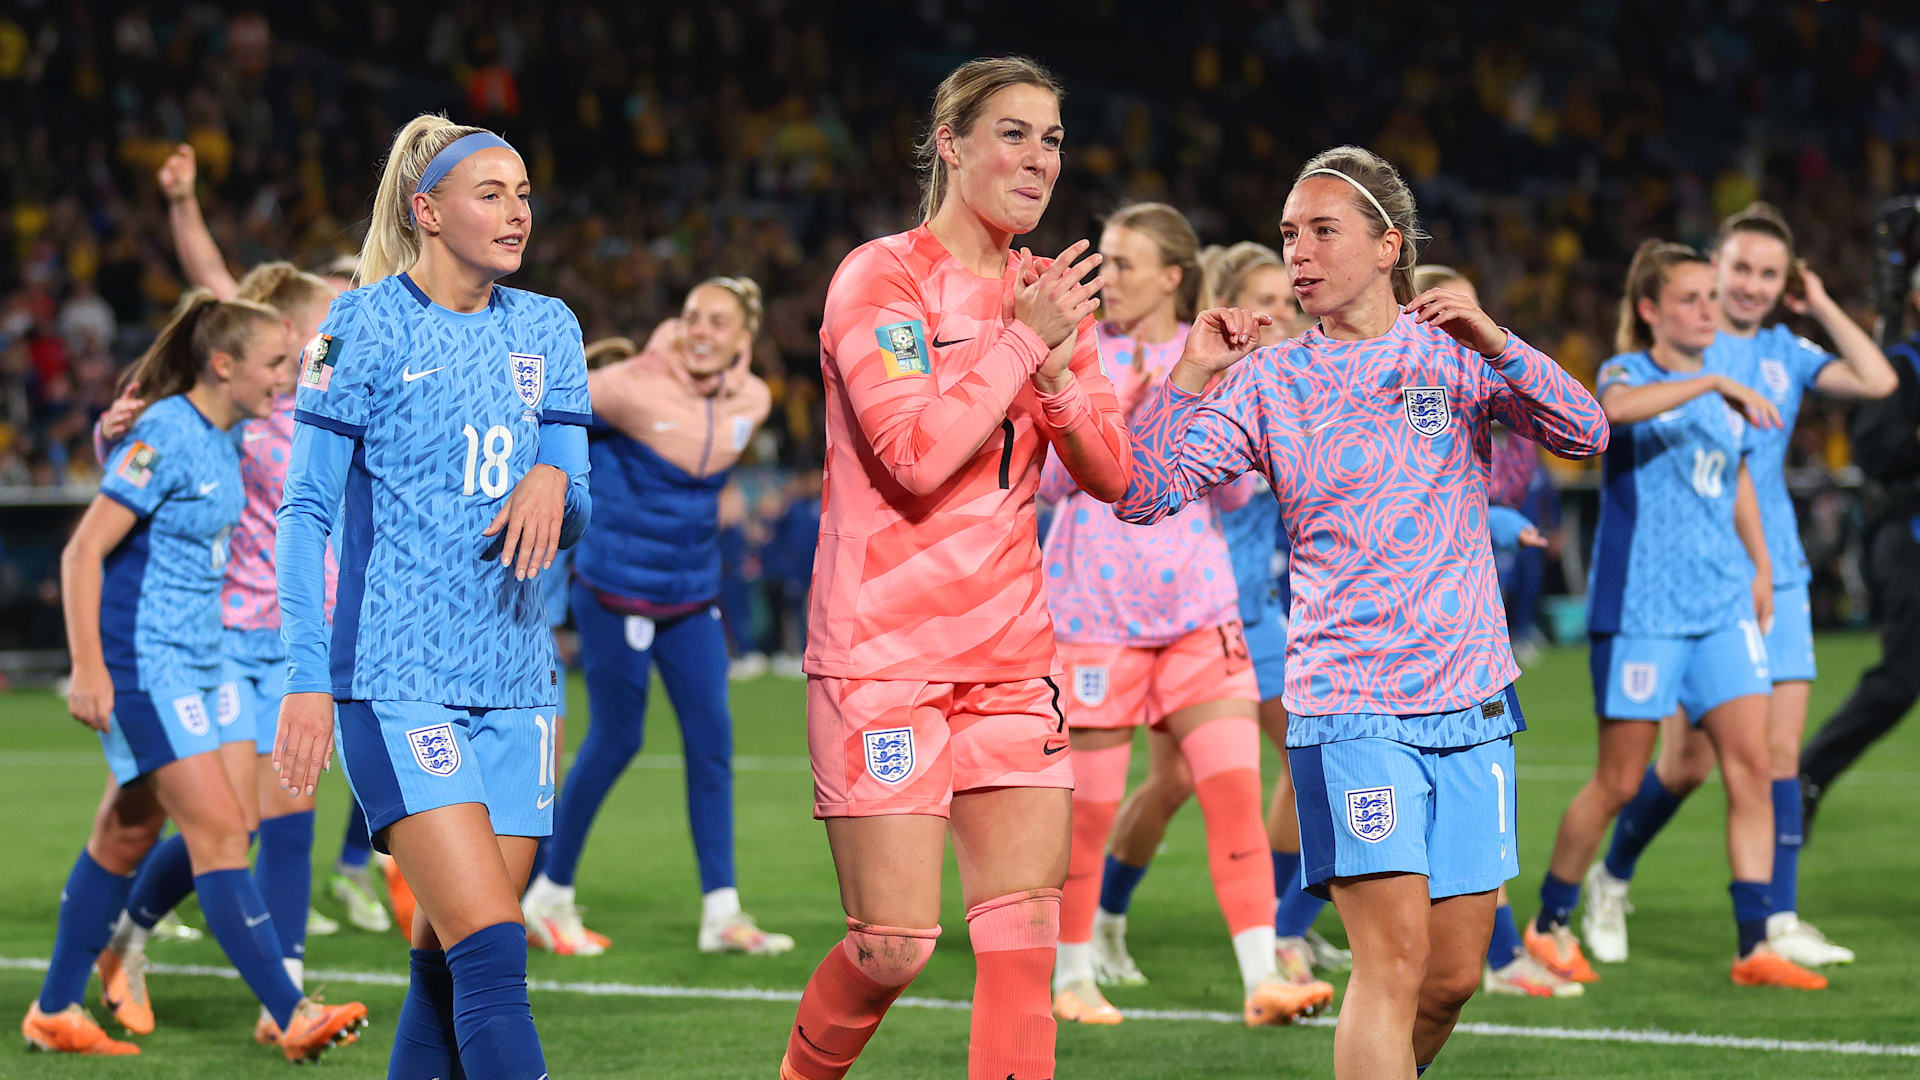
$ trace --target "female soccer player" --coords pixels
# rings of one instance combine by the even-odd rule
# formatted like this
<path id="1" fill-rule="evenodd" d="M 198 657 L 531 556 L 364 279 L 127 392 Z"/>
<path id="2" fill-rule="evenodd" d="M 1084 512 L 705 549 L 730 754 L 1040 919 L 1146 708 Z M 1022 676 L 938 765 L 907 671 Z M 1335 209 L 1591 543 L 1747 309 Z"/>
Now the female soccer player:
<path id="1" fill-rule="evenodd" d="M 575 875 L 588 833 L 604 799 L 641 747 L 650 681 L 657 665 L 682 732 L 689 812 L 703 898 L 696 945 L 701 952 L 785 953 L 794 945 L 790 936 L 764 931 L 741 909 L 734 864 L 731 712 L 728 703 L 729 653 L 720 614 L 719 495 L 771 405 L 769 389 L 748 367 L 763 311 L 760 289 L 751 279 L 715 276 L 691 289 L 680 314 L 647 351 L 595 371 L 588 381 L 599 424 L 589 450 L 597 469 L 599 524 L 575 552 L 572 606 L 579 629 L 592 717 L 569 784 L 557 805 L 555 834 L 545 863 L 522 904 L 530 933 L 541 946 L 565 955 L 598 955 L 604 946 L 587 935 L 574 902 Z"/>
<path id="2" fill-rule="evenodd" d="M 547 1072 L 526 989 L 527 940 L 519 906 L 539 836 L 550 831 L 559 675 L 536 576 L 584 529 L 589 512 L 585 428 L 590 418 L 579 324 L 561 301 L 495 284 L 519 268 L 532 223 L 529 185 L 520 155 L 493 133 L 423 114 L 400 129 L 385 164 L 360 265 L 362 286 L 340 297 L 304 357 L 276 559 L 290 668 L 273 759 L 289 795 L 308 795 L 332 750 L 336 699 L 341 757 L 377 847 L 390 851 L 417 899 L 409 993 L 398 1023 L 390 1075 L 531 1079 Z M 339 600 L 330 634 L 322 615 L 321 555 L 330 534 L 340 553 Z"/>
<path id="3" fill-rule="evenodd" d="M 1561 976 L 1588 983 L 1597 979 L 1568 927 L 1582 871 L 1591 861 L 1606 826 L 1640 787 L 1661 719 L 1681 707 L 1711 738 L 1728 794 L 1727 841 L 1738 949 L 1731 973 L 1735 984 L 1820 989 L 1826 982 L 1766 946 L 1767 895 L 1772 869 L 1772 809 L 1767 787 L 1768 660 L 1762 629 L 1771 619 L 1772 573 L 1747 460 L 1756 445 L 1750 428 L 1777 428 L 1780 413 L 1762 393 L 1703 365 L 1715 335 L 1714 271 L 1706 258 L 1687 246 L 1650 240 L 1639 247 L 1628 272 L 1616 334 L 1617 355 L 1601 367 L 1597 391 L 1618 437 L 1606 461 L 1589 587 L 1588 620 L 1600 749 L 1594 773 L 1562 817 L 1550 865 L 1541 885 L 1541 912 L 1525 934 L 1528 951 Z"/>
<path id="4" fill-rule="evenodd" d="M 1061 907 L 1061 937 L 1054 979 L 1054 1015 L 1061 1020 L 1110 1025 L 1123 1017 L 1096 988 L 1091 942 L 1104 850 L 1125 790 L 1135 727 L 1164 730 L 1202 802 L 1211 876 L 1242 976 L 1245 1020 L 1251 1026 L 1286 1023 L 1332 1001 L 1327 984 L 1289 985 L 1276 972 L 1273 919 L 1275 894 L 1261 818 L 1257 708 L 1259 689 L 1239 617 L 1233 568 L 1213 503 L 1229 509 L 1246 502 L 1252 490 L 1240 485 L 1174 519 L 1144 529 L 1120 521 L 1050 461 L 1039 497 L 1061 503 L 1043 549 L 1049 596 L 1069 686 L 1067 713 L 1074 753 L 1073 850 Z M 1109 218 L 1101 238 L 1107 319 L 1098 332 L 1101 352 L 1118 373 L 1122 408 L 1136 404 L 1177 359 L 1204 285 L 1195 233 L 1182 214 L 1165 204 L 1143 203 L 1122 208 Z"/>
<path id="5" fill-rule="evenodd" d="M 1172 816 L 1194 792 L 1191 777 L 1170 735 L 1149 727 L 1150 768 L 1146 780 L 1127 797 L 1116 816 L 1091 937 L 1096 983 L 1138 986 L 1146 982 L 1125 945 L 1126 914 L 1133 893 L 1160 844 Z M 1256 473 L 1242 479 L 1250 497 L 1244 506 L 1220 509 L 1219 520 L 1232 562 L 1249 657 L 1258 683 L 1260 727 L 1284 755 L 1286 718 L 1282 695 L 1286 641 L 1286 581 L 1274 573 L 1274 557 L 1285 539 L 1271 490 Z M 1277 897 L 1275 959 L 1279 975 L 1298 986 L 1313 984 L 1313 969 L 1345 970 L 1352 957 L 1310 929 L 1326 901 L 1299 887 L 1299 835 L 1293 786 L 1283 758 L 1266 820 Z M 1274 321 L 1261 328 L 1261 345 L 1276 345 L 1311 322 L 1300 313 L 1278 254 L 1258 243 L 1244 241 L 1229 248 L 1213 247 L 1200 253 L 1209 295 L 1223 305 L 1267 313 Z"/>
<path id="6" fill-rule="evenodd" d="M 63 893 L 60 922 L 48 976 L 21 1026 L 28 1042 L 43 1049 L 94 1054 L 136 1054 L 137 1046 L 110 1040 L 79 1004 L 91 968 L 132 888 L 132 875 L 170 816 L 180 828 L 207 923 L 240 974 L 271 1013 L 288 1060 L 314 1059 L 337 1042 L 350 1041 L 367 1014 L 358 1003 L 328 1007 L 304 998 L 285 968 L 273 918 L 247 870 L 248 822 L 220 756 L 220 594 L 231 534 L 244 505 L 240 462 L 229 430 L 243 418 L 269 415 L 287 357 L 286 333 L 278 312 L 259 303 L 219 301 L 198 289 L 189 293 L 131 375 L 155 397 L 112 458 L 103 486 L 62 555 L 62 582 L 74 668 L 68 706 L 75 718 L 99 731 L 115 784 Z"/>
<path id="7" fill-rule="evenodd" d="M 1795 259 L 1790 228 L 1774 207 L 1758 202 L 1724 221 L 1714 250 L 1719 332 L 1707 354 L 1707 365 L 1767 396 L 1781 415 L 1782 427 L 1754 431 L 1750 466 L 1772 567 L 1773 622 L 1764 632 L 1772 692 L 1767 715 L 1774 839 L 1767 938 L 1774 951 L 1804 966 L 1850 963 L 1855 956 L 1797 916 L 1798 861 L 1802 835 L 1799 757 L 1814 666 L 1808 582 L 1811 578 L 1785 476 L 1785 458 L 1804 393 L 1810 389 L 1837 400 L 1871 400 L 1891 394 L 1899 381 L 1883 353 L 1828 294 L 1818 276 Z M 1606 858 L 1587 871 L 1581 935 L 1594 960 L 1616 962 L 1627 959 L 1626 896 L 1639 856 L 1688 795 L 1706 781 L 1713 764 L 1712 746 L 1682 716 L 1666 720 L 1659 760 L 1646 772 L 1633 799 L 1623 808 Z M 1783 300 L 1794 313 L 1813 316 L 1840 350 L 1838 357 L 1793 334 L 1784 324 L 1761 325 Z"/>
<path id="8" fill-rule="evenodd" d="M 926 170 L 922 225 L 855 248 L 829 285 L 821 339 L 827 402 L 827 473 L 805 661 L 816 816 L 825 819 L 850 932 L 818 966 L 803 995 L 781 1068 L 786 1080 L 838 1080 L 856 1059 L 890 1005 L 925 965 L 939 932 L 941 866 L 947 837 L 954 839 L 977 970 L 969 1046 L 970 1080 L 1053 1077 L 1055 1032 L 1048 991 L 1068 856 L 1072 767 L 1055 674 L 1060 670 L 1042 578 L 1033 499 L 1047 446 L 1055 448 L 1081 487 L 1106 500 L 1120 496 L 1130 471 L 1124 420 L 1099 360 L 1091 319 L 1102 278 L 1080 281 L 1101 260 L 1078 241 L 1047 266 L 1007 245 L 1038 224 L 1061 168 L 1060 86 L 1033 61 L 1011 57 L 974 60 L 953 71 L 936 90 L 931 124 L 919 151 Z"/>
<path id="9" fill-rule="evenodd" d="M 254 877 L 279 933 L 286 966 L 296 986 L 302 983 L 311 887 L 313 800 L 273 798 L 277 784 L 270 757 L 286 660 L 280 637 L 272 546 L 293 427 L 293 386 L 300 344 L 312 337 L 337 291 L 320 279 L 283 262 L 258 265 L 234 287 L 239 300 L 264 304 L 280 313 L 286 341 L 281 385 L 269 418 L 240 422 L 240 457 L 245 506 L 232 536 L 221 596 L 223 674 L 219 714 L 222 758 L 251 830 L 258 829 L 260 849 Z M 177 834 L 160 843 L 141 867 L 112 939 L 98 959 L 105 1005 L 131 1032 L 149 1034 L 156 1023 L 145 983 L 145 945 L 157 922 L 193 889 L 193 875 L 183 837 Z M 122 435 L 104 418 L 95 439 L 103 461 Z M 264 1010 L 255 1032 L 257 1040 L 269 1044 L 278 1036 L 271 1017 Z"/>
<path id="10" fill-rule="evenodd" d="M 1515 873 L 1512 735 L 1522 728 L 1487 536 L 1488 422 L 1495 418 L 1565 454 L 1592 454 L 1606 446 L 1605 419 L 1591 397 L 1555 363 L 1498 326 L 1465 297 L 1442 289 L 1415 296 L 1410 282 L 1417 228 L 1412 194 L 1389 163 L 1358 147 L 1340 147 L 1309 161 L 1286 200 L 1280 227 L 1295 296 L 1320 325 L 1290 342 L 1262 350 L 1209 392 L 1208 383 L 1255 347 L 1266 316 L 1234 308 L 1202 312 L 1173 371 L 1136 420 L 1134 481 L 1117 509 L 1129 521 L 1156 522 L 1245 471 L 1259 469 L 1273 486 L 1292 544 L 1293 603 L 1286 668 L 1289 754 L 1301 823 L 1304 883 L 1330 894 L 1348 931 L 1355 962 L 1336 1035 L 1335 1070 L 1339 1076 L 1405 1075 L 1432 1061 L 1477 985 L 1499 883 Z"/>

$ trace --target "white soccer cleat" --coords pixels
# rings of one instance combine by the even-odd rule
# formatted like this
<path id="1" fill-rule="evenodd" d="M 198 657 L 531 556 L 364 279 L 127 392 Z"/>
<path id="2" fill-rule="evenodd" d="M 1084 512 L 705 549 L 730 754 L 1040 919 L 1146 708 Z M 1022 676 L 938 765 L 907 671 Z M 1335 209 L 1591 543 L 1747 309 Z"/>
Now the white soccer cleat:
<path id="1" fill-rule="evenodd" d="M 329 894 L 343 906 L 348 922 L 359 929 L 375 933 L 383 933 L 392 928 L 391 915 L 375 893 L 368 873 L 363 870 L 357 874 L 336 873 L 331 876 L 328 885 Z"/>
<path id="2" fill-rule="evenodd" d="M 1348 950 L 1337 947 L 1316 931 L 1309 928 L 1304 936 L 1312 954 L 1312 962 L 1315 969 L 1324 972 L 1343 972 L 1351 970 L 1353 961 L 1352 953 Z"/>
<path id="3" fill-rule="evenodd" d="M 177 911 L 168 911 L 154 926 L 149 935 L 149 941 L 177 941 L 188 942 L 200 940 L 205 936 L 204 931 L 188 925 L 181 919 Z"/>
<path id="4" fill-rule="evenodd" d="M 1498 969 L 1488 967 L 1485 971 L 1482 990 L 1488 994 L 1549 998 L 1580 996 L 1585 992 L 1582 984 L 1561 978 L 1522 949 L 1511 962 Z"/>
<path id="5" fill-rule="evenodd" d="M 583 926 L 579 910 L 572 899 L 570 889 L 563 895 L 555 895 L 547 890 L 537 888 L 529 890 L 523 901 L 523 914 L 530 942 L 536 946 L 559 955 L 588 957 L 602 955 L 607 947 Z"/>
<path id="6" fill-rule="evenodd" d="M 1606 870 L 1604 863 L 1595 863 L 1586 874 L 1583 884 L 1585 895 L 1581 937 L 1591 958 L 1597 962 L 1620 963 L 1627 960 L 1629 953 L 1626 917 L 1634 909 L 1627 899 L 1630 883 L 1615 877 Z"/>
<path id="7" fill-rule="evenodd" d="M 1768 945 L 1777 953 L 1789 960 L 1804 967 L 1816 967 L 1851 963 L 1856 959 L 1853 951 L 1833 943 L 1813 925 L 1799 919 L 1795 912 L 1770 914 L 1767 925 Z"/>
<path id="8" fill-rule="evenodd" d="M 801 656 L 783 653 L 778 655 L 771 661 L 771 669 L 773 674 L 778 677 L 792 679 L 803 679 L 807 677 L 803 667 L 803 660 Z"/>
<path id="9" fill-rule="evenodd" d="M 1094 921 L 1091 940 L 1091 955 L 1095 981 L 1097 985 L 1135 987 L 1147 985 L 1148 980 L 1132 959 L 1126 945 L 1126 916 L 1110 914 L 1097 909 Z"/>
<path id="10" fill-rule="evenodd" d="M 748 652 L 731 661 L 729 668 L 729 681 L 748 681 L 759 678 L 767 673 L 770 666 L 769 661 L 765 654 L 757 652 Z"/>
<path id="11" fill-rule="evenodd" d="M 703 920 L 698 933 L 698 950 L 702 953 L 741 953 L 747 955 L 779 955 L 792 950 L 795 941 L 788 935 L 766 931 L 760 928 L 752 917 L 742 912 L 736 912 L 727 918 L 711 921 Z"/>

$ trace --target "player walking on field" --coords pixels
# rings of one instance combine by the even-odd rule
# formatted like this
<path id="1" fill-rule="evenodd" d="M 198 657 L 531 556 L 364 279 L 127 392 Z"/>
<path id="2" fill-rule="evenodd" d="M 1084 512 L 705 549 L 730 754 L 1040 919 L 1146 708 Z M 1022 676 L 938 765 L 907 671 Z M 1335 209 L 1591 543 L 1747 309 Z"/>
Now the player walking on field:
<path id="1" fill-rule="evenodd" d="M 389 1076 L 534 1080 L 547 1072 L 526 993 L 527 940 L 519 906 L 539 837 L 549 832 L 554 794 L 554 722 L 560 696 L 553 644 L 536 576 L 585 527 L 588 516 L 586 426 L 591 420 L 579 325 L 563 302 L 495 284 L 519 268 L 532 223 L 529 184 L 521 157 L 497 135 L 424 114 L 400 129 L 385 165 L 360 266 L 362 286 L 338 298 L 302 364 L 294 443 L 276 552 L 290 669 L 274 759 L 288 793 L 308 795 L 333 745 L 335 701 L 342 761 L 378 848 L 390 851 L 417 898 L 409 992 L 397 1025 Z M 330 534 L 340 554 L 339 600 L 331 632 L 322 617 L 321 556 Z"/>
<path id="2" fill-rule="evenodd" d="M 1332 1002 L 1327 983 L 1288 984 L 1275 970 L 1275 889 L 1260 807 L 1258 684 L 1239 616 L 1234 572 L 1213 502 L 1228 510 L 1246 502 L 1252 491 L 1242 484 L 1151 527 L 1129 526 L 1076 486 L 1057 462 L 1050 461 L 1042 478 L 1040 497 L 1061 503 L 1044 548 L 1048 593 L 1068 682 L 1067 712 L 1074 752 L 1073 849 L 1062 905 L 1061 941 L 1054 977 L 1055 1017 L 1090 1024 L 1117 1024 L 1123 1017 L 1096 988 L 1091 938 L 1101 883 L 1102 859 L 1125 789 L 1135 728 L 1144 724 L 1171 737 L 1203 809 L 1211 874 L 1241 973 L 1247 1025 L 1283 1024 Z M 1101 239 L 1108 320 L 1098 329 L 1101 354 L 1117 373 L 1122 409 L 1136 405 L 1177 360 L 1203 287 L 1196 236 L 1182 214 L 1165 204 L 1145 203 L 1124 207 L 1109 218 Z"/>
<path id="3" fill-rule="evenodd" d="M 1208 383 L 1256 347 L 1265 316 L 1242 309 L 1214 309 L 1199 316 L 1179 362 L 1136 420 L 1135 477 L 1118 510 L 1128 521 L 1155 522 L 1250 469 L 1269 478 L 1292 542 L 1293 604 L 1286 669 L 1289 755 L 1300 814 L 1304 884 L 1330 894 L 1348 931 L 1355 963 L 1336 1034 L 1335 1072 L 1342 1077 L 1410 1075 L 1433 1061 L 1479 982 L 1499 884 L 1516 873 L 1512 735 L 1523 728 L 1488 536 L 1486 491 L 1492 419 L 1568 455 L 1592 455 L 1607 445 L 1605 420 L 1593 398 L 1554 362 L 1501 328 L 1462 295 L 1440 289 L 1414 296 L 1410 282 L 1417 228 L 1413 196 L 1391 165 L 1364 149 L 1343 147 L 1320 154 L 1297 177 L 1279 224 L 1295 296 L 1320 325 L 1288 343 L 1261 350 L 1209 392 Z"/>
<path id="4" fill-rule="evenodd" d="M 1109 501 L 1125 490 L 1130 465 L 1124 421 L 1098 357 L 1091 317 L 1102 279 L 1079 282 L 1101 260 L 1079 241 L 1048 266 L 1008 244 L 1038 224 L 1061 168 L 1060 87 L 1040 65 L 1017 57 L 967 62 L 939 86 L 921 156 L 926 169 L 923 225 L 858 247 L 840 266 L 829 288 L 820 342 L 827 401 L 827 465 L 805 666 L 816 816 L 824 819 L 850 930 L 817 967 L 802 997 L 780 1071 L 787 1080 L 837 1080 L 851 1066 L 893 1002 L 926 964 L 939 934 L 941 867 L 948 836 L 956 849 L 976 966 L 968 1071 L 971 1080 L 1038 1080 L 1054 1076 L 1055 1026 L 1048 993 L 1068 859 L 1073 768 L 1056 675 L 1060 670 L 1042 577 L 1033 500 L 1049 445 L 1083 489 Z"/>
<path id="5" fill-rule="evenodd" d="M 1679 708 L 1711 738 L 1727 792 L 1727 845 L 1738 947 L 1731 974 L 1735 984 L 1821 989 L 1827 981 L 1777 953 L 1765 944 L 1773 859 L 1773 810 L 1768 789 L 1767 715 L 1770 684 L 1764 629 L 1772 621 L 1773 577 L 1747 458 L 1756 452 L 1755 428 L 1779 428 L 1781 415 L 1765 394 L 1703 365 L 1717 318 L 1713 268 L 1697 251 L 1683 245 L 1649 239 L 1640 246 L 1628 271 L 1613 356 L 1600 370 L 1597 390 L 1616 435 L 1605 462 L 1588 595 L 1591 673 L 1599 726 L 1596 771 L 1563 815 L 1541 891 L 1541 912 L 1525 934 L 1528 951 L 1557 974 L 1586 983 L 1597 980 L 1569 926 L 1581 883 L 1608 824 L 1641 786 L 1662 718 Z"/>

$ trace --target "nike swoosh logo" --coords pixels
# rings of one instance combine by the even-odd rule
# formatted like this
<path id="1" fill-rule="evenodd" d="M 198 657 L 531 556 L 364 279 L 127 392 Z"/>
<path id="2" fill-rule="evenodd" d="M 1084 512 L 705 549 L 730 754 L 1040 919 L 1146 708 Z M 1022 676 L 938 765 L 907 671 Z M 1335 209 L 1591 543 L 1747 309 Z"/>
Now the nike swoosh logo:
<path id="1" fill-rule="evenodd" d="M 1047 746 L 1043 747 L 1043 754 L 1049 756 L 1056 754 L 1067 749 L 1067 745 L 1064 744 L 1059 746 Z"/>
<path id="2" fill-rule="evenodd" d="M 536 809 L 544 809 L 554 801 L 555 795 L 547 795 L 537 799 Z"/>
<path id="3" fill-rule="evenodd" d="M 254 442 L 267 437 L 270 433 L 268 431 L 259 429 L 250 429 L 243 432 L 243 442 Z"/>
<path id="4" fill-rule="evenodd" d="M 257 927 L 270 919 L 270 913 L 264 913 L 254 918 L 249 918 L 245 920 L 246 927 L 251 928 Z"/>
<path id="5" fill-rule="evenodd" d="M 204 496 L 219 488 L 219 482 L 215 481 L 210 483 L 199 485 L 198 490 L 199 494 Z"/>
<path id="6" fill-rule="evenodd" d="M 651 429 L 656 432 L 663 432 L 672 430 L 677 427 L 677 423 L 670 421 L 655 421 Z"/>
<path id="7" fill-rule="evenodd" d="M 416 373 L 410 371 L 403 368 L 403 379 L 407 384 L 430 375 L 444 369 L 444 366 Z"/>
<path id="8" fill-rule="evenodd" d="M 1230 860 L 1235 861 L 1246 859 L 1259 853 L 1256 851 L 1246 851 L 1242 852 L 1233 852 L 1229 854 Z"/>
<path id="9" fill-rule="evenodd" d="M 974 340 L 970 337 L 966 338 L 943 341 L 936 337 L 932 342 L 933 347 L 938 348 L 944 348 Z"/>

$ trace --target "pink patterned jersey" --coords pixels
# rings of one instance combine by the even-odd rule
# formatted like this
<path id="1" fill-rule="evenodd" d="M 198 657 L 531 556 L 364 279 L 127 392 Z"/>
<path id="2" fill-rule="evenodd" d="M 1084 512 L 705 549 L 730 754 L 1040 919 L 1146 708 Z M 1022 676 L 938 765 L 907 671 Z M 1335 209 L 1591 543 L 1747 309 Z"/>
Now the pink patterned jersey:
<path id="1" fill-rule="evenodd" d="M 1245 471 L 1260 470 L 1272 484 L 1292 545 L 1290 630 L 1284 703 L 1295 718 L 1288 741 L 1294 745 L 1376 736 L 1431 747 L 1464 746 L 1509 734 L 1519 725 L 1497 698 L 1515 677 L 1486 525 L 1491 449 L 1489 422 L 1496 419 L 1559 454 L 1587 457 L 1606 448 L 1609 426 L 1593 397 L 1555 362 L 1510 334 L 1506 348 L 1491 360 L 1403 313 L 1386 335 L 1362 341 L 1331 340 L 1317 329 L 1247 357 L 1205 396 L 1186 394 L 1166 382 L 1142 408 L 1134 425 L 1135 469 L 1117 512 L 1129 520 L 1156 522 Z"/>
<path id="2" fill-rule="evenodd" d="M 1059 641 L 1154 646 L 1171 643 L 1195 630 L 1220 625 L 1237 616 L 1237 587 L 1213 503 L 1221 498 L 1247 501 L 1241 484 L 1150 525 L 1131 525 L 1114 516 L 1112 508 L 1080 490 L 1056 455 L 1049 455 L 1038 496 L 1057 507 L 1043 551 L 1048 599 Z M 1147 396 L 1145 390 L 1162 380 L 1179 357 L 1189 328 L 1184 322 L 1169 341 L 1145 345 L 1105 323 L 1098 328 L 1099 354 L 1112 377 L 1122 407 L 1131 411 Z"/>
<path id="3" fill-rule="evenodd" d="M 281 623 L 275 569 L 276 512 L 281 501 L 291 449 L 295 396 L 280 396 L 271 415 L 265 420 L 250 420 L 239 425 L 241 472 L 247 498 L 240 521 L 231 536 L 230 553 L 221 599 L 223 626 L 232 631 L 277 631 Z M 331 546 L 326 555 L 326 606 L 331 612 L 338 570 Z"/>

